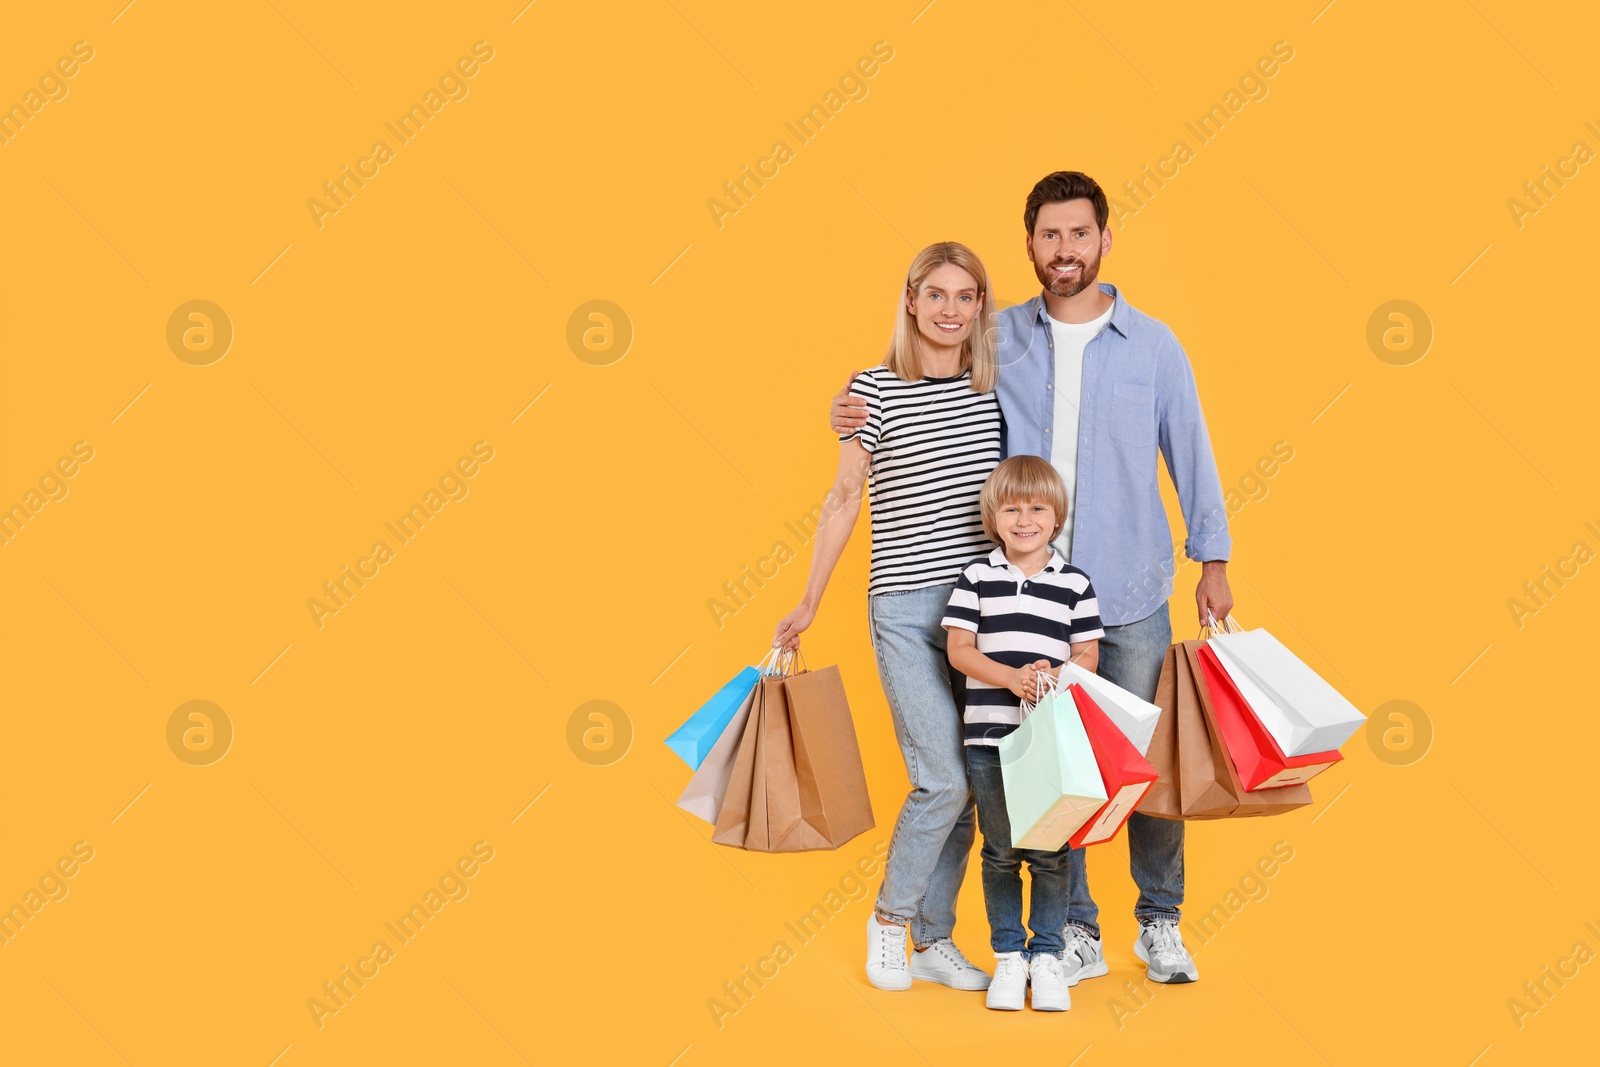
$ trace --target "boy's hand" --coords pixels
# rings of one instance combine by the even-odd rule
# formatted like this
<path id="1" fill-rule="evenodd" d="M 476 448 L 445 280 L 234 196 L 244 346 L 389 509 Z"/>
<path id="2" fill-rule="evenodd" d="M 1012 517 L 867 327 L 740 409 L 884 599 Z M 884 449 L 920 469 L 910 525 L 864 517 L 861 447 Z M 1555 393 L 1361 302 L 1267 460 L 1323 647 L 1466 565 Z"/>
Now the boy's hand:
<path id="1" fill-rule="evenodd" d="M 1040 697 L 1037 675 L 1040 671 L 1050 672 L 1049 660 L 1039 660 L 1026 666 L 1014 669 L 1013 676 L 1008 688 L 1015 695 L 1029 703 L 1037 703 Z"/>
<path id="2" fill-rule="evenodd" d="M 853 373 L 845 386 L 833 399 L 830 411 L 830 426 L 836 434 L 849 434 L 861 428 L 867 421 L 867 402 L 865 398 L 853 395 L 849 391 L 855 376 Z"/>

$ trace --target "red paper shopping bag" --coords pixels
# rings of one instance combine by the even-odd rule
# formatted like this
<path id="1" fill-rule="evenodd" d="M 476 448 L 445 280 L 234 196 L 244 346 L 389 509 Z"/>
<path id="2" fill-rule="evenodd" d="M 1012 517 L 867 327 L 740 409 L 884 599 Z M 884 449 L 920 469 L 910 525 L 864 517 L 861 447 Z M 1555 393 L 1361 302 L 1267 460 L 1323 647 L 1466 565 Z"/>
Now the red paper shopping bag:
<path id="1" fill-rule="evenodd" d="M 1157 780 L 1158 771 L 1134 746 L 1080 685 L 1069 687 L 1091 744 L 1105 788 L 1108 800 L 1068 841 L 1069 847 L 1075 848 L 1111 840 Z"/>
<path id="2" fill-rule="evenodd" d="M 1196 651 L 1204 682 L 1210 693 L 1213 712 L 1224 743 L 1246 790 L 1276 788 L 1305 783 L 1343 758 L 1337 750 L 1287 757 L 1243 698 L 1211 648 L 1201 645 Z"/>

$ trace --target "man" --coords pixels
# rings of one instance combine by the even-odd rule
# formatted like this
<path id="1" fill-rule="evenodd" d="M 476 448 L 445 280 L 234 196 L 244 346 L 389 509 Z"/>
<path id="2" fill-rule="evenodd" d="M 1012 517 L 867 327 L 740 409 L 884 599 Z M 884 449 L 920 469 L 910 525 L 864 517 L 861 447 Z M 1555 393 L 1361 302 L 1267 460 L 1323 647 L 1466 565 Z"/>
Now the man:
<path id="1" fill-rule="evenodd" d="M 1102 259 L 1112 248 L 1107 198 L 1095 180 L 1079 172 L 1061 171 L 1039 180 L 1025 203 L 1026 248 L 1044 291 L 1000 314 L 1000 398 L 1007 455 L 1032 454 L 1050 459 L 1069 489 L 1068 515 L 1055 547 L 1075 566 L 1091 575 L 1107 635 L 1101 639 L 1099 674 L 1146 700 L 1152 700 L 1171 633 L 1168 606 L 1175 569 L 1171 536 L 1158 488 L 1157 453 L 1164 458 L 1178 495 L 1186 526 L 1185 553 L 1203 565 L 1195 596 L 1200 620 L 1225 618 L 1233 605 L 1225 567 L 1232 547 L 1222 493 L 1190 363 L 1169 327 L 1131 307 L 1113 285 L 1096 282 Z M 1184 892 L 1184 823 L 1134 813 L 1127 824 L 1131 872 L 1140 892 L 1134 911 L 1141 928 L 1134 948 L 1153 982 L 1194 982 L 1199 975 L 1177 929 Z M 1068 984 L 1107 973 L 1094 902 L 1088 888 L 1084 849 L 1073 850 L 1064 958 Z M 848 395 L 848 388 L 833 400 L 834 429 L 845 433 L 863 423 L 862 400 Z"/>

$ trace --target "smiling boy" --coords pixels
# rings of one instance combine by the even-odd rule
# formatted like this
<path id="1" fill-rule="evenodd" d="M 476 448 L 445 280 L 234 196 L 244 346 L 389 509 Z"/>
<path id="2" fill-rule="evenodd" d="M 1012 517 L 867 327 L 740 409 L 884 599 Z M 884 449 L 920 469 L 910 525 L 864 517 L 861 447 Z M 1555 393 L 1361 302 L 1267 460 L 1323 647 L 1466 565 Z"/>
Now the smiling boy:
<path id="1" fill-rule="evenodd" d="M 1038 702 L 1040 673 L 1056 677 L 1068 658 L 1093 672 L 1098 666 L 1098 640 L 1104 633 L 1090 576 L 1067 563 L 1052 547 L 1069 507 L 1064 482 L 1049 462 L 1037 456 L 1014 456 L 997 466 L 984 484 L 979 501 L 986 533 L 1004 546 L 965 565 L 954 589 L 944 618 L 950 664 L 968 677 L 964 713 L 964 751 L 982 835 L 982 881 L 996 967 L 985 1005 L 994 1010 L 1021 1010 L 1027 986 L 1032 986 L 1034 1010 L 1058 1011 L 1070 1008 L 1069 987 L 1075 979 L 1066 971 L 1064 929 L 1068 924 L 1072 850 L 1065 846 L 1053 851 L 1015 847 L 1006 804 L 999 743 L 1022 723 L 1024 703 Z M 1031 872 L 1030 940 L 1023 929 L 1021 866 L 1026 861 Z"/>

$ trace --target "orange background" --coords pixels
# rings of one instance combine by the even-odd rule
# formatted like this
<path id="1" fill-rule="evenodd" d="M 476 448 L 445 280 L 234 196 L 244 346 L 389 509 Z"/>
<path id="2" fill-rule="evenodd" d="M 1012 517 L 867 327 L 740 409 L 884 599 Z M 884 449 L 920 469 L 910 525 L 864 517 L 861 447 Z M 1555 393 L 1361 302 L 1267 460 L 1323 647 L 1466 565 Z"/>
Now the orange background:
<path id="1" fill-rule="evenodd" d="M 929 4 L 477 3 L 423 7 L 105 2 L 11 11 L 0 44 L 0 104 L 22 104 L 0 147 L 0 188 L 11 208 L 1 275 L 0 506 L 25 508 L 0 549 L 9 676 L 0 902 L 26 909 L 0 950 L 8 1061 L 99 1063 L 809 1062 L 842 1052 L 874 1062 L 956 1064 L 995 1052 L 1079 1062 L 1546 1063 L 1586 1053 L 1600 980 L 1585 963 L 1538 1005 L 1522 988 L 1600 937 L 1600 875 L 1589 844 L 1592 660 L 1600 499 L 1587 436 L 1597 384 L 1587 307 L 1600 181 L 1573 148 L 1600 149 L 1590 10 L 1503 3 L 1158 6 Z M 979 996 L 923 986 L 892 996 L 865 985 L 861 930 L 877 880 L 849 876 L 891 829 L 906 782 L 866 639 L 864 522 L 805 645 L 812 664 L 838 663 L 851 697 L 879 826 L 835 853 L 769 856 L 724 850 L 672 803 L 689 772 L 659 741 L 763 647 L 802 589 L 808 556 L 785 527 L 820 501 L 835 464 L 826 399 L 883 350 L 898 282 L 915 248 L 945 238 L 977 248 L 1009 303 L 1036 291 L 1018 223 L 1030 184 L 1059 167 L 1095 174 L 1114 196 L 1185 140 L 1192 158 L 1119 226 L 1102 277 L 1175 330 L 1194 363 L 1225 486 L 1240 490 L 1231 575 L 1243 623 L 1267 626 L 1369 713 L 1398 700 L 1293 815 L 1190 827 L 1188 916 L 1224 908 L 1221 930 L 1195 950 L 1203 981 L 1132 999 L 1132 886 L 1121 841 L 1090 857 L 1112 974 L 1079 986 L 1066 1016 L 985 1013 Z M 805 145 L 785 131 L 879 43 L 893 52 Z M 720 627 L 707 602 L 785 539 L 800 553 Z M 793 156 L 720 227 L 707 203 L 782 138 Z M 1184 126 L 1223 102 L 1278 41 L 1293 52 L 1203 145 Z M 793 957 L 720 1027 L 708 1003 L 782 941 Z M 381 140 L 393 153 L 331 214 L 307 207 Z M 975 860 L 956 932 L 975 961 L 991 964 Z M 348 965 L 377 971 L 335 1014 L 307 1008 Z M 370 576 L 322 625 L 307 604 L 350 566 Z M 1369 343 L 1369 320 L 1393 300 L 1414 304 L 1406 338 Z M 839 912 L 805 945 L 784 927 L 834 891 Z M 1507 206 L 1548 164 L 1569 174 L 1532 212 Z M 385 929 L 433 890 L 439 911 L 404 945 Z M 385 129 L 435 88 L 439 107 L 406 144 Z M 1549 565 L 1569 574 L 1519 617 L 1508 604 Z M 433 491 L 439 506 L 407 543 L 385 529 Z M 1275 846 L 1293 853 L 1249 897 L 1233 893 Z M 1196 566 L 1183 567 L 1174 628 L 1188 636 Z M 594 300 L 609 301 L 611 336 L 582 337 Z M 81 40 L 93 54 L 66 79 L 45 77 Z M 67 479 L 48 475 L 79 441 L 93 453 Z M 1294 452 L 1268 479 L 1250 473 L 1282 441 Z M 441 83 L 480 40 L 493 57 Z M 209 735 L 185 711 L 209 701 Z"/>

